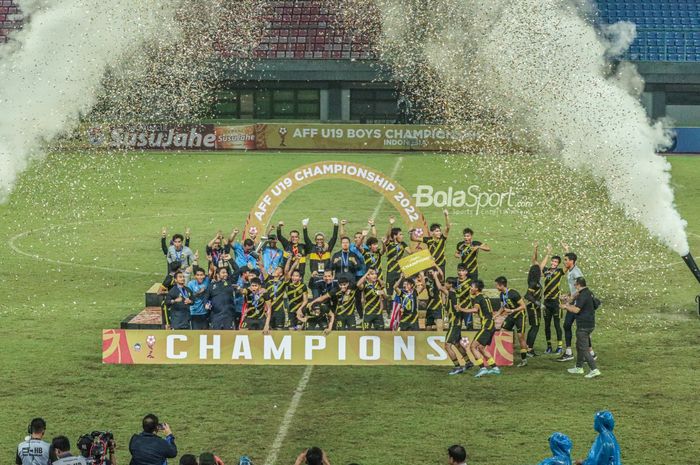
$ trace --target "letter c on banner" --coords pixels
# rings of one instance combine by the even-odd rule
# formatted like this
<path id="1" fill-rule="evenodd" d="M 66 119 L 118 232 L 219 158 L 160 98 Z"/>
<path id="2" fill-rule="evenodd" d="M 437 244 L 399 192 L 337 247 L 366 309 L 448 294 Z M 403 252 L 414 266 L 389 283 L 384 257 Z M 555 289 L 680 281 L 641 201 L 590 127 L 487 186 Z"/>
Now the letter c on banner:
<path id="1" fill-rule="evenodd" d="M 175 335 L 168 335 L 166 339 L 166 357 L 169 359 L 174 359 L 176 360 L 181 359 L 185 359 L 187 356 L 187 352 L 183 351 L 176 353 L 174 347 L 176 341 L 187 342 L 187 336 L 183 335 L 173 334 Z"/>

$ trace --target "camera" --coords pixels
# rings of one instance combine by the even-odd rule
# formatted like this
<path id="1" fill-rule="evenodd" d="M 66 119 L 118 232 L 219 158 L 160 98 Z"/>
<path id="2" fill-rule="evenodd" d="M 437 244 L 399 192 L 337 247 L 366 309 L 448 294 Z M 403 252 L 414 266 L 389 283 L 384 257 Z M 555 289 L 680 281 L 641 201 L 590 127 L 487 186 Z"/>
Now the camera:
<path id="1" fill-rule="evenodd" d="M 90 433 L 80 436 L 77 443 L 78 448 L 82 456 L 89 460 L 87 462 L 95 465 L 106 465 L 111 462 L 107 459 L 107 454 L 111 457 L 114 452 L 115 444 L 114 437 L 112 432 L 104 431 L 94 431 Z"/>

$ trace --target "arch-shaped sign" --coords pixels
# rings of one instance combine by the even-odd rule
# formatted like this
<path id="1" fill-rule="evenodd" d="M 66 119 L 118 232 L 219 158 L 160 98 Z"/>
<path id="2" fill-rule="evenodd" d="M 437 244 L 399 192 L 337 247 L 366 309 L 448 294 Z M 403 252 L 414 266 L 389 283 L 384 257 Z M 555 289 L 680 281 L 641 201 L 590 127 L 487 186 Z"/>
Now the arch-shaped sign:
<path id="1" fill-rule="evenodd" d="M 265 190 L 256 203 L 248 216 L 244 232 L 246 236 L 252 227 L 263 234 L 274 213 L 281 203 L 290 195 L 297 190 L 316 181 L 331 179 L 344 179 L 360 183 L 383 195 L 400 214 L 405 225 L 412 229 L 420 229 L 427 232 L 427 226 L 423 215 L 416 206 L 414 201 L 409 192 L 395 181 L 377 170 L 360 164 L 344 161 L 322 161 L 299 167 L 282 176 Z"/>

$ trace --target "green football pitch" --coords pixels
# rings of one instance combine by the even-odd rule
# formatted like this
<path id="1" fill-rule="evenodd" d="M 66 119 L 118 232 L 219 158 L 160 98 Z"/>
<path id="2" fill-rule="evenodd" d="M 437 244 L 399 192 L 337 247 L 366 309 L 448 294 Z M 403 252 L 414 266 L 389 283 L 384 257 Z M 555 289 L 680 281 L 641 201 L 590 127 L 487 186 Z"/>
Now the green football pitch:
<path id="1" fill-rule="evenodd" d="M 317 444 L 327 450 L 333 464 L 444 464 L 448 445 L 464 443 L 474 464 L 505 465 L 535 463 L 549 454 L 547 438 L 555 430 L 571 435 L 575 457 L 584 456 L 594 437 L 593 413 L 601 408 L 614 411 L 625 464 L 696 464 L 700 417 L 696 414 L 700 333 L 695 297 L 700 288 L 680 260 L 611 208 L 594 182 L 569 219 L 554 229 L 537 209 L 553 209 L 550 218 L 564 218 L 559 193 L 570 189 L 556 187 L 549 193 L 534 186 L 530 197 L 526 173 L 482 169 L 484 162 L 473 158 L 417 154 L 187 153 L 99 154 L 55 153 L 23 174 L 8 204 L 0 206 L 0 334 L 2 377 L 0 384 L 0 462 L 9 463 L 31 417 L 46 417 L 49 437 L 66 433 L 73 441 L 82 433 L 109 428 L 116 434 L 120 464 L 128 463 L 127 443 L 145 413 L 154 412 L 172 425 L 181 454 L 213 450 L 231 464 L 241 454 L 251 455 L 255 463 L 265 463 L 276 442 L 280 448 L 277 464 L 291 463 L 302 448 Z M 446 376 L 446 367 L 371 367 L 106 366 L 101 364 L 101 329 L 118 327 L 123 317 L 142 308 L 144 290 L 161 279 L 166 265 L 158 242 L 162 226 L 174 233 L 192 227 L 192 248 L 201 250 L 218 229 L 240 228 L 259 195 L 271 182 L 296 167 L 323 159 L 354 160 L 392 176 L 412 193 L 422 184 L 440 190 L 473 188 L 485 192 L 505 192 L 509 183 L 517 186 L 511 205 L 489 206 L 478 213 L 467 207 L 451 209 L 453 226 L 447 247 L 452 251 L 463 227 L 472 227 L 494 250 L 481 256 L 480 273 L 489 285 L 499 273 L 511 277 L 517 290 L 524 284 L 533 242 L 570 242 L 590 283 L 604 301 L 593 338 L 603 376 L 592 381 L 566 374 L 565 367 L 546 356 L 534 358 L 526 369 L 509 368 L 499 377 Z M 350 232 L 361 228 L 375 211 L 381 234 L 393 212 L 391 205 L 367 187 L 343 179 L 316 182 L 292 194 L 273 216 L 291 228 L 309 216 L 312 230 L 331 231 L 330 216 L 348 218 Z M 687 219 L 691 248 L 700 251 L 700 158 L 674 156 L 672 175 L 680 213 Z M 309 378 L 286 431 L 279 430 L 303 374 Z M 441 207 L 422 208 L 428 221 L 442 221 Z M 603 205 L 591 218 L 601 219 L 597 226 L 588 221 L 588 205 Z M 537 174 L 543 168 L 523 164 L 521 168 Z M 544 335 L 541 329 L 536 349 L 544 349 Z"/>

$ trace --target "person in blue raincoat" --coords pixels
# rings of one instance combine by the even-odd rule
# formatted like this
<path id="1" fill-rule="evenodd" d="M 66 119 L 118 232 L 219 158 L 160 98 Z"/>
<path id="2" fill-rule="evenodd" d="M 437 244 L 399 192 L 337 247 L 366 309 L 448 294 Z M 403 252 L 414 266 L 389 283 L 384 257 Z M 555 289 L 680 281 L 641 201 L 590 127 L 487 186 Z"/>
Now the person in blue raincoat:
<path id="1" fill-rule="evenodd" d="M 538 464 L 540 465 L 570 465 L 572 464 L 570 455 L 572 447 L 572 442 L 568 436 L 559 432 L 555 432 L 550 436 L 549 441 L 550 446 L 553 456 L 550 458 L 545 459 Z"/>
<path id="2" fill-rule="evenodd" d="M 616 438 L 613 432 L 614 426 L 614 419 L 611 411 L 600 411 L 595 414 L 594 428 L 599 434 L 592 446 L 587 458 L 584 460 L 577 460 L 575 465 L 621 465 L 620 449 Z"/>

